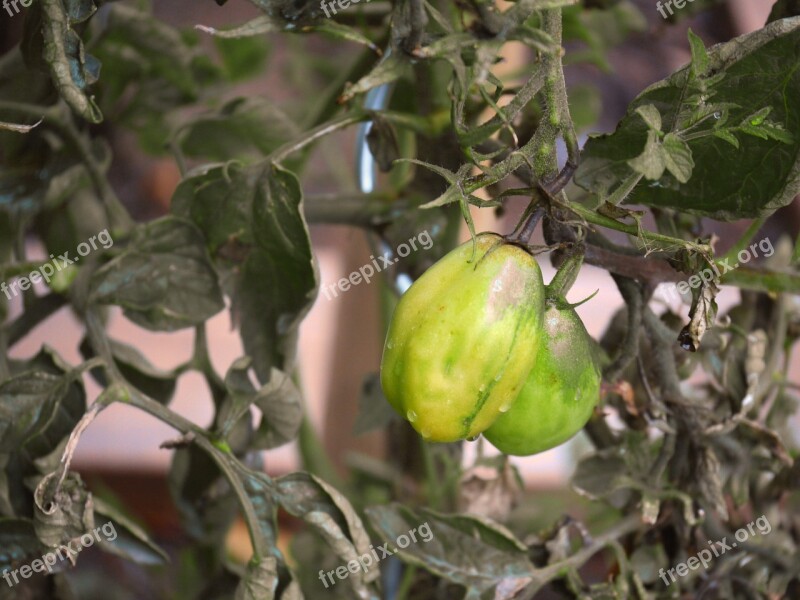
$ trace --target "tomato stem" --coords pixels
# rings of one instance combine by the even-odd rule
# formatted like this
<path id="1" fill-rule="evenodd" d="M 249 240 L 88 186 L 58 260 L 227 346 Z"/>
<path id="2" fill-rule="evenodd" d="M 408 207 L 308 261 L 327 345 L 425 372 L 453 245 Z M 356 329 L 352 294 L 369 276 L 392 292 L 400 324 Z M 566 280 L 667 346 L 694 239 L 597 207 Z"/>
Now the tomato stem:
<path id="1" fill-rule="evenodd" d="M 527 245 L 536 227 L 544 214 L 544 208 L 534 199 L 526 209 L 520 221 L 510 235 L 506 236 L 506 240 L 512 243 Z"/>

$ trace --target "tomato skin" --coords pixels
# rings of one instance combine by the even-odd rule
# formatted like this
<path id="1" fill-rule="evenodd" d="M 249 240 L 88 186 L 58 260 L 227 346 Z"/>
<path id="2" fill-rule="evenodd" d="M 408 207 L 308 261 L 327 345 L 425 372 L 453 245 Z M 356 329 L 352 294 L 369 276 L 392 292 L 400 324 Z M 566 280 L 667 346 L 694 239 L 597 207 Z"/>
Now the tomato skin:
<path id="1" fill-rule="evenodd" d="M 517 397 L 535 361 L 544 308 L 544 285 L 538 263 L 525 249 L 507 243 L 497 234 L 480 234 L 474 242 L 469 241 L 450 252 L 421 276 L 400 299 L 389 327 L 381 365 L 382 388 L 391 405 L 428 441 L 449 442 L 476 436 L 488 427 Z"/>
<path id="2" fill-rule="evenodd" d="M 537 360 L 519 396 L 506 413 L 500 415 L 493 425 L 484 432 L 484 436 L 497 448 L 507 454 L 525 456 L 545 451 L 563 443 L 580 431 L 589 419 L 599 399 L 601 376 L 594 352 L 592 340 L 575 310 L 564 303 L 548 300 L 544 318 L 544 330 Z"/>

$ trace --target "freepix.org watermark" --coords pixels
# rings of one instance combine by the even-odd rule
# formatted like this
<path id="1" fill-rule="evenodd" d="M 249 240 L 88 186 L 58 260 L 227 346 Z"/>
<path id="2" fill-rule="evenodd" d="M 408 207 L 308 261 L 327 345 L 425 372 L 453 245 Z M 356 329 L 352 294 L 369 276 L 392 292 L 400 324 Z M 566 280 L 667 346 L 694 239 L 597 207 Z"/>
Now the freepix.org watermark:
<path id="1" fill-rule="evenodd" d="M 400 244 L 396 249 L 397 258 L 392 261 L 388 255 L 370 256 L 371 262 L 354 271 L 346 278 L 342 278 L 337 282 L 322 286 L 322 292 L 328 300 L 338 297 L 339 291 L 344 292 L 362 282 L 369 283 L 373 276 L 384 268 L 396 263 L 402 258 L 408 256 L 412 250 L 418 251 L 417 242 L 421 244 L 422 249 L 427 250 L 433 246 L 433 240 L 427 230 L 409 239 L 407 243 Z"/>
<path id="2" fill-rule="evenodd" d="M 759 534 L 766 535 L 770 533 L 772 528 L 766 516 L 762 515 L 754 521 L 739 529 L 735 533 L 736 542 L 727 543 L 727 537 L 723 537 L 721 541 L 708 541 L 709 548 L 702 549 L 697 554 L 669 569 L 665 571 L 662 567 L 658 572 L 666 587 L 677 581 L 676 576 L 683 577 L 687 575 L 690 570 L 695 570 L 702 566 L 706 570 L 712 561 L 729 551 L 736 549 L 740 543 L 747 541 L 750 537 L 756 535 L 754 525 L 758 530 Z M 667 580 L 667 573 L 671 580 Z"/>
<path id="3" fill-rule="evenodd" d="M 113 246 L 113 240 L 107 229 L 106 229 L 84 242 L 80 243 L 76 249 L 78 256 L 71 259 L 68 252 L 58 256 L 50 255 L 50 261 L 43 264 L 27 276 L 20 277 L 9 283 L 4 282 L 0 283 L 0 289 L 9 300 L 20 292 L 30 289 L 31 285 L 39 282 L 43 279 L 49 283 L 51 277 L 66 267 L 78 262 L 81 258 L 98 249 L 98 242 L 105 250 Z"/>
<path id="4" fill-rule="evenodd" d="M 343 10 L 347 8 L 352 4 L 358 4 L 360 0 L 321 0 L 320 5 L 327 18 L 331 18 L 330 10 L 333 15 L 337 14 L 336 5 Z M 365 4 L 371 1 L 369 0 L 365 0 Z"/>
<path id="5" fill-rule="evenodd" d="M 18 4 L 25 8 L 31 7 L 33 0 L 3 0 L 2 5 L 8 14 L 13 17 L 21 12 L 21 10 L 18 5 Z M 16 12 L 12 12 L 12 8 Z"/>
<path id="6" fill-rule="evenodd" d="M 84 549 L 91 547 L 94 543 L 102 541 L 100 536 L 101 532 L 107 542 L 112 542 L 117 539 L 117 533 L 113 522 L 109 522 L 86 533 L 76 540 L 71 541 L 44 555 L 40 558 L 15 570 L 7 569 L 1 574 L 10 588 L 19 583 L 18 575 L 27 580 L 35 573 L 51 573 L 54 566 L 65 559 L 72 559 Z"/>
<path id="7" fill-rule="evenodd" d="M 668 19 L 667 11 L 669 12 L 669 16 L 675 15 L 674 14 L 673 6 L 678 9 L 682 9 L 688 4 L 694 2 L 694 0 L 666 0 L 662 5 L 661 1 L 656 2 L 656 7 L 658 11 L 664 19 Z"/>
<path id="8" fill-rule="evenodd" d="M 690 277 L 688 280 L 659 286 L 659 296 L 663 299 L 669 301 L 679 300 L 689 295 L 690 291 L 699 287 L 704 283 L 708 284 L 724 274 L 734 270 L 753 259 L 761 257 L 768 258 L 774 254 L 775 250 L 770 238 L 764 238 L 758 242 L 751 244 L 749 248 L 743 248 L 737 255 L 738 262 L 731 264 L 732 258 L 726 258 L 712 261 L 711 266 Z"/>
<path id="9" fill-rule="evenodd" d="M 346 566 L 342 565 L 333 570 L 327 572 L 319 570 L 319 579 L 324 583 L 325 589 L 329 587 L 328 578 L 331 585 L 335 585 L 334 573 L 339 580 L 346 579 L 350 573 L 354 574 L 363 569 L 364 573 L 368 572 L 369 568 L 384 559 L 391 556 L 399 550 L 408 547 L 412 542 L 417 544 L 420 540 L 425 543 L 430 542 L 434 536 L 427 521 L 421 525 L 412 529 L 407 534 L 401 534 L 395 541 L 396 547 L 390 549 L 388 542 L 376 548 L 370 545 L 371 552 L 363 554 L 357 559 L 349 561 Z M 418 533 L 421 539 L 417 539 Z"/>

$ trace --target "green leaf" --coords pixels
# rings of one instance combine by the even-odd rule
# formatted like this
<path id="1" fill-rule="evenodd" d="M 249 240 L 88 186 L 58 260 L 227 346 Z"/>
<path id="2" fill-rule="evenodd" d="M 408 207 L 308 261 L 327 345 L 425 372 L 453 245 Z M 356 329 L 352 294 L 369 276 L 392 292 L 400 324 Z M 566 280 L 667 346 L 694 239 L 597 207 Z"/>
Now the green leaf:
<path id="1" fill-rule="evenodd" d="M 277 511 L 278 507 L 274 499 L 274 492 L 273 483 L 267 475 L 261 471 L 240 470 L 240 476 L 247 494 L 254 508 L 260 530 L 261 535 L 277 559 L 283 563 L 283 557 L 277 546 Z M 263 469 L 263 464 L 258 467 Z"/>
<path id="2" fill-rule="evenodd" d="M 113 3 L 108 8 L 107 34 L 114 43 L 123 45 L 136 53 L 138 59 L 142 61 L 140 67 L 153 80 L 162 78 L 192 100 L 197 97 L 198 87 L 196 61 L 200 50 L 192 47 L 179 30 L 156 18 L 149 12 L 127 4 Z M 150 81 L 149 85 L 153 85 L 156 81 Z"/>
<path id="3" fill-rule="evenodd" d="M 131 561 L 144 565 L 164 564 L 169 562 L 169 557 L 164 550 L 154 543 L 146 531 L 122 511 L 115 506 L 96 496 L 93 499 L 95 513 L 101 533 L 99 545 L 107 551 Z"/>
<path id="4" fill-rule="evenodd" d="M 662 125 L 662 120 L 661 115 L 657 108 L 653 104 L 640 106 L 635 111 L 647 124 L 650 129 L 661 133 Z"/>
<path id="5" fill-rule="evenodd" d="M 416 530 L 418 541 L 410 544 L 404 549 L 399 549 L 390 544 L 390 548 L 396 548 L 403 560 L 427 570 L 453 583 L 466 587 L 477 595 L 495 589 L 495 598 L 510 598 L 517 591 L 534 581 L 536 575 L 524 545 L 503 528 L 486 520 L 468 516 L 444 516 L 425 509 L 417 513 L 399 504 L 390 505 L 369 507 L 366 512 L 373 526 L 385 540 L 394 542 L 401 535 L 408 535 L 411 530 Z M 430 536 L 421 536 L 420 528 L 427 525 Z"/>
<path id="6" fill-rule="evenodd" d="M 800 16 L 800 1 L 796 0 L 777 0 L 774 4 L 770 13 L 767 23 L 770 23 L 776 20 L 796 16 Z"/>
<path id="7" fill-rule="evenodd" d="M 115 304 L 121 306 L 129 319 L 143 327 L 153 330 L 174 330 L 192 326 L 203 322 L 221 310 L 224 306 L 216 274 L 208 258 L 204 240 L 199 230 L 189 222 L 170 216 L 139 226 L 127 248 L 92 275 L 90 300 L 102 304 Z"/>
<path id="8" fill-rule="evenodd" d="M 172 199 L 171 209 L 174 214 L 192 221 L 201 229 L 212 257 L 216 260 L 221 258 L 236 263 L 243 261 L 254 241 L 254 236 L 251 217 L 255 182 L 236 162 L 223 165 L 207 165 L 189 173 L 178 186 Z"/>
<path id="9" fill-rule="evenodd" d="M 255 245 L 243 268 L 235 296 L 235 307 L 241 316 L 241 331 L 245 350 L 253 358 L 257 374 L 263 378 L 266 365 L 274 365 L 289 372 L 294 362 L 299 325 L 310 309 L 317 293 L 318 279 L 316 263 L 312 255 L 308 229 L 302 210 L 302 193 L 296 175 L 276 165 L 268 165 L 261 173 L 256 184 L 253 206 L 252 225 L 255 238 Z"/>
<path id="10" fill-rule="evenodd" d="M 43 413 L 40 421 L 43 427 L 25 442 L 24 449 L 26 456 L 31 459 L 37 459 L 53 452 L 70 434 L 86 410 L 86 395 L 82 380 L 69 374 L 70 368 L 53 349 L 45 345 L 35 356 L 28 360 L 11 363 L 12 373 L 17 374 L 26 374 L 45 373 L 62 379 L 62 390 L 58 392 L 60 398 L 49 407 L 49 412 Z"/>
<path id="11" fill-rule="evenodd" d="M 191 175 L 179 186 L 173 199 L 173 211 L 191 219 L 203 230 L 213 256 L 223 274 L 222 278 L 231 297 L 234 318 L 238 321 L 245 351 L 253 359 L 253 366 L 262 383 L 269 380 L 272 366 L 289 373 L 294 362 L 299 324 L 310 309 L 317 292 L 317 273 L 302 207 L 302 194 L 296 176 L 280 166 L 269 164 L 240 169 L 215 166 Z"/>
<path id="12" fill-rule="evenodd" d="M 740 145 L 737 137 L 725 129 L 714 130 L 713 135 L 727 142 L 732 145 L 737 149 L 739 149 Z"/>
<path id="13" fill-rule="evenodd" d="M 232 99 L 214 113 L 200 115 L 181 127 L 179 134 L 180 145 L 186 155 L 192 157 L 201 157 L 220 161 L 268 154 L 284 143 L 299 136 L 299 129 L 286 114 L 265 98 L 256 97 Z"/>
<path id="14" fill-rule="evenodd" d="M 669 133 L 665 137 L 662 145 L 666 169 L 681 183 L 687 183 L 691 177 L 694 167 L 694 163 L 689 145 L 673 133 Z"/>
<path id="15" fill-rule="evenodd" d="M 71 379 L 64 376 L 58 376 L 40 371 L 29 371 L 0 383 L 0 453 L 8 453 L 19 448 L 36 435 L 44 431 L 60 403 L 70 391 Z"/>
<path id="16" fill-rule="evenodd" d="M 232 81 L 242 81 L 259 75 L 266 64 L 269 48 L 266 37 L 253 37 L 234 39 L 222 37 L 215 37 L 214 41 L 228 79 Z"/>
<path id="17" fill-rule="evenodd" d="M 796 67 L 800 59 L 800 17 L 774 22 L 763 29 L 708 49 L 709 77 L 690 82 L 689 67 L 684 67 L 669 78 L 650 87 L 635 99 L 614 133 L 590 139 L 585 146 L 575 182 L 606 200 L 635 172 L 629 162 L 647 142 L 649 130 L 636 110 L 641 106 L 655 105 L 662 116 L 665 131 L 674 133 L 687 142 L 695 166 L 689 181 L 681 182 L 671 169 L 656 181 L 642 182 L 634 188 L 626 202 L 671 209 L 728 220 L 765 215 L 789 203 L 800 190 L 800 103 L 793 100 L 800 96 L 800 71 Z M 738 123 L 766 108 L 771 109 L 770 120 L 793 137 L 790 145 L 762 121 L 760 131 L 769 137 L 739 136 L 739 148 L 734 150 L 732 136 L 713 128 L 714 116 L 685 133 L 675 129 L 680 121 L 703 107 L 702 96 L 713 92 L 713 101 L 729 108 L 730 122 Z M 689 168 L 685 150 L 672 155 L 675 171 L 683 177 Z M 706 92 L 699 91 L 698 86 L 705 86 Z"/>
<path id="18" fill-rule="evenodd" d="M 690 29 L 688 31 L 688 37 L 690 45 L 692 59 L 691 66 L 691 72 L 694 78 L 705 76 L 708 71 L 710 64 L 709 55 L 702 40 Z"/>
<path id="19" fill-rule="evenodd" d="M 666 158 L 665 153 L 659 141 L 658 132 L 651 129 L 648 131 L 647 140 L 644 149 L 641 154 L 637 157 L 628 161 L 628 163 L 633 170 L 650 180 L 657 180 L 661 178 L 666 168 Z"/>

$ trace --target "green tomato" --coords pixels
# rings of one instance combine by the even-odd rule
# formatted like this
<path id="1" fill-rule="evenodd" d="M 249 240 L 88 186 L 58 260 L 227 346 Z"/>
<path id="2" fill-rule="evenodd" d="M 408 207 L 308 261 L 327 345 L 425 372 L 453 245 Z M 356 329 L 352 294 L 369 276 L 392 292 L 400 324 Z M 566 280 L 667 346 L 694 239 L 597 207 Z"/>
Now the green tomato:
<path id="1" fill-rule="evenodd" d="M 538 358 L 520 394 L 508 412 L 504 413 L 483 434 L 501 452 L 513 455 L 532 455 L 552 448 L 566 441 L 580 431 L 589 419 L 599 399 L 601 377 L 594 350 L 592 340 L 575 310 L 564 303 L 548 299 L 544 317 L 544 334 L 541 338 Z"/>
<path id="2" fill-rule="evenodd" d="M 535 362 L 544 308 L 544 286 L 540 269 L 534 257 L 521 247 L 507 243 L 497 234 L 482 234 L 452 251 L 426 271 L 402 296 L 393 315 L 385 344 L 381 368 L 382 389 L 391 404 L 426 439 L 443 443 L 476 436 L 488 427 L 516 398 Z"/>

